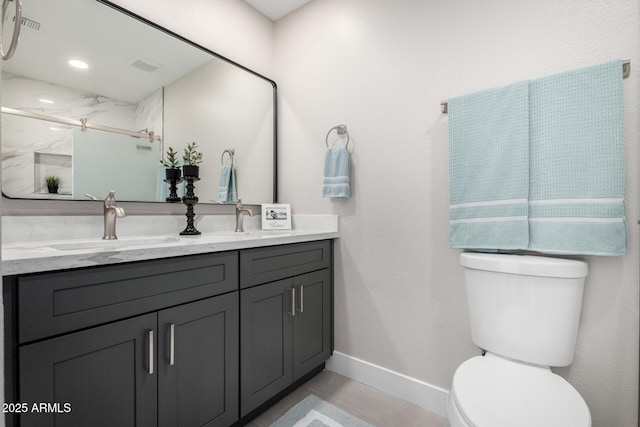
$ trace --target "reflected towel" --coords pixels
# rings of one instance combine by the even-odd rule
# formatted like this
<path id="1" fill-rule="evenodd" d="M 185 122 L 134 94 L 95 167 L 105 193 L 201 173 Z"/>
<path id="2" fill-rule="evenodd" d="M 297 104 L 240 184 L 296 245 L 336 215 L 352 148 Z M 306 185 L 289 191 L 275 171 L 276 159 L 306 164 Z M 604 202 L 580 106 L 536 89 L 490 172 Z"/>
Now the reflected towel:
<path id="1" fill-rule="evenodd" d="M 169 196 L 170 192 L 169 188 L 170 184 L 165 181 L 166 177 L 166 167 L 160 163 L 157 168 L 156 202 L 165 202 Z M 185 182 L 181 182 L 177 184 L 177 192 L 176 192 L 179 197 L 183 197 L 185 193 Z"/>
<path id="2" fill-rule="evenodd" d="M 529 199 L 530 249 L 542 252 L 564 254 L 625 255 L 628 247 L 624 200 L 625 186 L 622 86 L 622 65 L 620 60 L 609 62 L 536 79 L 530 81 L 530 118 L 531 128 L 530 151 L 530 194 Z"/>
<path id="3" fill-rule="evenodd" d="M 350 156 L 346 146 L 341 147 L 330 147 L 326 150 L 324 165 L 324 173 L 322 191 L 322 196 L 328 198 L 333 198 L 346 199 L 350 198 Z"/>
<path id="4" fill-rule="evenodd" d="M 449 99 L 449 199 L 450 209 L 449 242 L 451 247 L 481 250 L 504 250 L 526 249 L 529 241 L 527 217 L 528 213 L 529 159 L 528 82 L 519 82 L 510 85 L 489 89 Z"/>
<path id="5" fill-rule="evenodd" d="M 232 164 L 225 164 L 222 168 L 220 178 L 218 201 L 223 202 L 232 202 L 237 200 L 235 169 Z"/>

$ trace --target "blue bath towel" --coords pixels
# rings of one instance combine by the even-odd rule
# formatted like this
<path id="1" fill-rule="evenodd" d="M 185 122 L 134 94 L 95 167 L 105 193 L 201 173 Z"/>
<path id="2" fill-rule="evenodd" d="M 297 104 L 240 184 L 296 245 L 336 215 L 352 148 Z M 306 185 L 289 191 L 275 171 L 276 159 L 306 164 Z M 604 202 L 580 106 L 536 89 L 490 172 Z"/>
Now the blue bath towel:
<path id="1" fill-rule="evenodd" d="M 450 213 L 449 240 L 451 247 L 481 250 L 516 249 L 526 249 L 529 241 L 528 222 L 529 156 L 528 82 L 521 82 L 453 98 L 448 101 L 449 115 L 449 191 Z"/>
<path id="2" fill-rule="evenodd" d="M 624 202 L 625 186 L 622 95 L 622 63 L 618 60 L 460 97 L 449 100 L 450 247 L 480 250 L 505 250 L 524 249 L 553 254 L 596 255 L 623 255 L 627 253 L 628 241 Z M 528 107 L 523 110 L 523 89 L 521 85 L 528 85 Z"/>
<path id="3" fill-rule="evenodd" d="M 329 147 L 326 152 L 324 164 L 324 171 L 322 193 L 322 197 L 333 198 L 346 199 L 350 197 L 350 156 L 347 149 L 344 145 L 343 147 Z"/>
<path id="4" fill-rule="evenodd" d="M 546 253 L 569 254 L 624 255 L 628 246 L 624 203 L 625 183 L 622 94 L 622 65 L 620 60 L 535 79 L 530 82 L 530 118 L 531 126 L 529 218 L 530 224 L 530 249 Z"/>
<path id="5" fill-rule="evenodd" d="M 237 200 L 236 182 L 235 171 L 233 164 L 226 164 L 222 166 L 220 178 L 218 201 L 223 202 L 232 202 Z"/>

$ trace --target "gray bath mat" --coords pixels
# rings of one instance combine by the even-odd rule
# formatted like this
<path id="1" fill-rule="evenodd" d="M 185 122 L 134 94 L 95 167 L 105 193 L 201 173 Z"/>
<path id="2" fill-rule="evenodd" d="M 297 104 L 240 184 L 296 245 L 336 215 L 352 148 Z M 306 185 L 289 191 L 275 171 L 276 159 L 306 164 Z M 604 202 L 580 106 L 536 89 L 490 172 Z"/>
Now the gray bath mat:
<path id="1" fill-rule="evenodd" d="M 298 403 L 272 424 L 270 427 L 374 427 L 351 414 L 311 394 Z"/>

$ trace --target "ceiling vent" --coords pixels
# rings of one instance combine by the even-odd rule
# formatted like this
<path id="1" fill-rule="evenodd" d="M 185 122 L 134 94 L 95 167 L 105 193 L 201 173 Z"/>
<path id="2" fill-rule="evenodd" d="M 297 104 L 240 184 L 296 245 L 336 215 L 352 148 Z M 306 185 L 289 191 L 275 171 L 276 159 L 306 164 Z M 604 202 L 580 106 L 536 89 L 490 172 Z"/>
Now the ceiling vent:
<path id="1" fill-rule="evenodd" d="M 152 61 L 139 57 L 135 57 L 126 63 L 131 66 L 146 72 L 152 73 L 161 68 L 161 66 L 152 62 Z"/>

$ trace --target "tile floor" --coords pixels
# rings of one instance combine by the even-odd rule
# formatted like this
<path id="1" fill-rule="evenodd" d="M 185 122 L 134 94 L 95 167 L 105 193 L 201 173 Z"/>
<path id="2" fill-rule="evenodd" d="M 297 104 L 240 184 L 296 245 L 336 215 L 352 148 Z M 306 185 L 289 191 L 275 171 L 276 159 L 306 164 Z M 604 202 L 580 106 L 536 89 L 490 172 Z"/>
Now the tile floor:
<path id="1" fill-rule="evenodd" d="M 311 379 L 247 425 L 249 427 L 267 427 L 297 403 L 308 395 L 313 394 L 377 427 L 448 427 L 449 425 L 446 419 L 415 405 L 394 397 L 333 372 L 325 370 Z"/>

